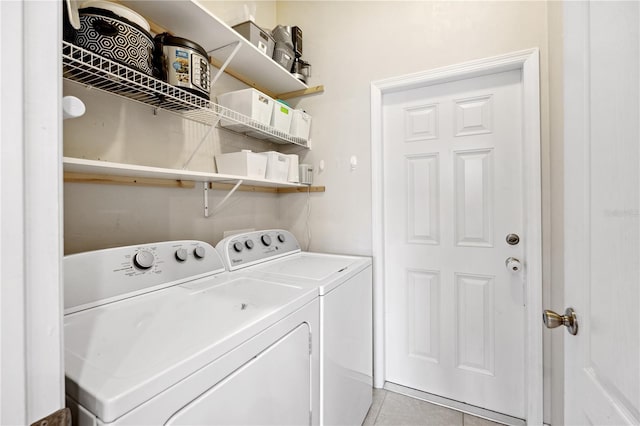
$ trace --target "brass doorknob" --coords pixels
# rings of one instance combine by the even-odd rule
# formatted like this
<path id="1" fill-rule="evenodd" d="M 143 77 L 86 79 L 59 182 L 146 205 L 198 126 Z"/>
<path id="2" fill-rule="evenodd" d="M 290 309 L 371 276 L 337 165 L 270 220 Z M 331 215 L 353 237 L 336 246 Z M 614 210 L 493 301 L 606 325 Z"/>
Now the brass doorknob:
<path id="1" fill-rule="evenodd" d="M 543 313 L 543 321 L 546 327 L 551 329 L 563 325 L 567 327 L 567 331 L 572 335 L 576 335 L 578 332 L 578 323 L 576 314 L 574 310 L 570 307 L 565 310 L 565 315 L 560 315 L 553 311 L 549 310 L 545 310 Z"/>

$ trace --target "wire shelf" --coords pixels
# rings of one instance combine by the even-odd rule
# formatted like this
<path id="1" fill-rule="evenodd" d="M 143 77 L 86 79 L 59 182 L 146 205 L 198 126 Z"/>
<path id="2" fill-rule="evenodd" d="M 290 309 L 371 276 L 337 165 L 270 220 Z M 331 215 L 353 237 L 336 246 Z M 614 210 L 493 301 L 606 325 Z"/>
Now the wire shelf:
<path id="1" fill-rule="evenodd" d="M 293 144 L 308 148 L 307 141 L 258 122 L 244 115 L 150 76 L 70 43 L 63 41 L 63 78 L 116 95 L 171 112 L 190 120 L 209 125 L 215 125 L 219 122 L 224 128 L 256 138 L 282 144 Z"/>

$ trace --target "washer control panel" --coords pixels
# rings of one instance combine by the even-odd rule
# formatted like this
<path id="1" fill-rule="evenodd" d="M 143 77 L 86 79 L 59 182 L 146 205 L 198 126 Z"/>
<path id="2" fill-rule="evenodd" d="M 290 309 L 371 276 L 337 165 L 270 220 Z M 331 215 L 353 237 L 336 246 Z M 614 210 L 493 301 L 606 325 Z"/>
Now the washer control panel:
<path id="1" fill-rule="evenodd" d="M 228 270 L 235 270 L 289 254 L 300 252 L 300 247 L 295 237 L 289 231 L 283 230 L 275 229 L 273 230 L 254 231 L 235 235 L 225 238 L 216 245 L 216 249 L 221 256 Z"/>
<path id="2" fill-rule="evenodd" d="M 177 284 L 205 276 L 225 272 L 224 265 L 216 250 L 206 242 L 191 240 L 180 240 L 113 248 L 69 255 L 64 257 L 64 305 L 66 313 L 79 310 L 164 287 Z"/>

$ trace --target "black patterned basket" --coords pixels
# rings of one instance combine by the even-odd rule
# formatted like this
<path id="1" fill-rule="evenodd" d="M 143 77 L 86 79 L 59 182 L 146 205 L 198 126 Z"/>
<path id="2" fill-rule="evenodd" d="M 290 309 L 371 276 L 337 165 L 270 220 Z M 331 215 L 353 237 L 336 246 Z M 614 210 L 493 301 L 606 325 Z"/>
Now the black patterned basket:
<path id="1" fill-rule="evenodd" d="M 73 43 L 81 47 L 136 70 L 151 76 L 157 75 L 153 62 L 154 43 L 150 34 L 140 26 L 108 10 L 95 8 L 80 9 L 80 16 L 81 28 L 76 32 Z"/>

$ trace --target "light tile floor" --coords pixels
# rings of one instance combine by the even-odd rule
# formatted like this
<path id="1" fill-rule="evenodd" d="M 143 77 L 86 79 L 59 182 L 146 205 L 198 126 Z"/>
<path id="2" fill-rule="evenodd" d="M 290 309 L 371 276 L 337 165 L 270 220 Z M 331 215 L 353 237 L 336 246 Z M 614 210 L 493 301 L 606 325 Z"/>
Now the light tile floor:
<path id="1" fill-rule="evenodd" d="M 363 426 L 379 425 L 400 426 L 410 425 L 421 426 L 497 426 L 501 424 L 467 414 L 390 391 L 379 389 L 374 389 L 373 402 L 368 414 L 364 421 Z"/>

